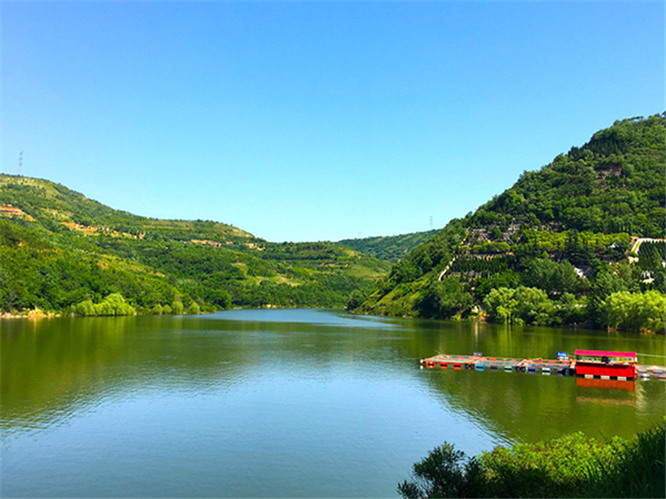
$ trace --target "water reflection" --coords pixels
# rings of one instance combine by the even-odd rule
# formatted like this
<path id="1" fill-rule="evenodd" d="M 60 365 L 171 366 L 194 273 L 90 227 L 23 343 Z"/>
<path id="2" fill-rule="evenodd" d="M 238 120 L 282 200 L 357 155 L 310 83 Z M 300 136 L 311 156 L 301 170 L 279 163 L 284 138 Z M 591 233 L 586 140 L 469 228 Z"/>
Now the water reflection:
<path id="1" fill-rule="evenodd" d="M 367 495 L 392 494 L 397 481 L 412 463 L 445 439 L 473 454 L 500 442 L 537 440 L 579 430 L 596 437 L 631 436 L 665 416 L 666 383 L 651 381 L 613 386 L 567 377 L 488 372 L 419 369 L 419 359 L 441 353 L 467 354 L 477 350 L 489 355 L 513 357 L 553 357 L 554 352 L 579 348 L 635 351 L 654 357 L 664 354 L 664 336 L 624 336 L 599 332 L 541 328 L 510 328 L 485 324 L 356 317 L 331 311 L 265 310 L 226 312 L 208 316 L 91 318 L 2 321 L 1 348 L 2 427 L 10 488 L 15 494 L 40 495 L 43 491 L 21 485 L 25 476 L 58 474 L 52 466 L 82 466 L 113 448 L 118 460 L 103 465 L 121 467 L 131 485 L 121 494 L 109 482 L 109 495 L 176 495 L 259 495 L 265 485 L 266 495 L 351 495 L 356 489 L 340 486 L 342 474 L 351 484 L 368 483 Z M 266 484 L 233 487 L 237 476 L 257 462 L 249 448 L 273 462 L 267 472 L 282 488 Z M 103 489 L 63 478 L 47 495 L 106 495 Z M 176 470 L 164 447 L 170 443 L 203 468 Z M 302 474 L 318 474 L 324 461 L 331 469 L 325 485 L 304 487 Z M 277 464 L 287 459 L 299 471 L 289 475 Z M 27 457 L 38 454 L 44 458 L 40 468 Z M 158 471 L 156 463 L 171 473 L 168 478 Z M 207 486 L 188 483 L 195 476 Z M 101 464 L 89 474 L 104 473 Z M 388 479 L 386 489 L 376 487 Z M 646 362 L 661 363 L 659 356 Z M 171 484 L 169 490 L 154 484 Z M 366 472 L 356 477 L 356 467 Z"/>
<path id="2" fill-rule="evenodd" d="M 441 353 L 468 353 L 479 350 L 496 356 L 549 357 L 556 351 L 603 347 L 608 349 L 647 352 L 653 362 L 664 350 L 663 336 L 627 336 L 544 328 L 509 328 L 483 324 L 367 318 L 314 310 L 254 310 L 195 317 L 164 317 L 70 318 L 37 321 L 17 320 L 2 322 L 2 427 L 40 427 L 105 399 L 112 399 L 137 389 L 206 391 L 241 383 L 263 368 L 282 369 L 295 375 L 304 370 L 310 374 L 345 365 L 363 366 L 389 377 L 397 370 L 413 372 L 419 358 Z M 594 432 L 593 428 L 618 416 L 617 411 L 583 412 L 588 423 L 571 416 L 582 412 L 577 403 L 595 399 L 595 387 L 602 392 L 601 398 L 608 399 L 609 384 L 625 387 L 626 395 L 641 397 L 659 413 L 664 411 L 664 385 L 650 381 L 635 395 L 635 384 L 494 373 L 455 372 L 422 372 L 419 379 L 431 387 L 435 395 L 466 414 L 490 422 L 509 438 L 532 439 L 543 436 L 543 425 L 528 423 L 546 413 L 554 415 L 545 432 L 555 434 L 573 426 Z M 627 420 L 630 433 L 645 425 Z"/>
<path id="3" fill-rule="evenodd" d="M 636 392 L 636 381 L 622 380 L 589 379 L 582 377 L 576 379 L 577 388 L 595 388 L 599 389 L 606 394 L 608 389 L 615 390 L 624 390 L 632 393 Z"/>

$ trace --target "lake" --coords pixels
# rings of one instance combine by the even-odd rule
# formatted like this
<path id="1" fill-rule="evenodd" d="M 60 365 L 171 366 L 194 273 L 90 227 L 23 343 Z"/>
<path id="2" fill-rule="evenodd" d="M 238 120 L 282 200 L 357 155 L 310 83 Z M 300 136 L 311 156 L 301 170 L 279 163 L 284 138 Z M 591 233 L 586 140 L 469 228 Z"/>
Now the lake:
<path id="1" fill-rule="evenodd" d="M 201 316 L 152 316 L 0 321 L 2 368 L 2 496 L 99 497 L 109 496 L 266 497 L 397 497 L 396 483 L 410 477 L 411 465 L 446 440 L 471 455 L 501 444 L 532 441 L 577 431 L 606 440 L 616 434 L 628 438 L 662 420 L 666 412 L 666 382 L 640 381 L 623 390 L 588 386 L 573 377 L 486 372 L 419 369 L 419 359 L 441 353 L 466 354 L 477 351 L 496 356 L 555 358 L 556 352 L 580 348 L 636 351 L 640 363 L 666 365 L 665 336 L 612 334 L 594 331 L 366 317 L 325 310 L 236 310 Z"/>

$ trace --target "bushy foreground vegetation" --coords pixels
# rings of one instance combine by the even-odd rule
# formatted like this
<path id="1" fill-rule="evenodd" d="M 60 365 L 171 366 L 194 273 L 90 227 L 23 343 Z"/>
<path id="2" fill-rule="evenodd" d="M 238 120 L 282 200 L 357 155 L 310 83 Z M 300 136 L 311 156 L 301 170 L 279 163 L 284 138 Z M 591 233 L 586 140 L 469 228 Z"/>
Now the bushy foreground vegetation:
<path id="1" fill-rule="evenodd" d="M 282 307 L 343 307 L 352 292 L 373 282 L 388 272 L 389 264 L 339 245 L 327 242 L 307 243 L 269 243 L 228 225 L 203 221 L 171 221 L 150 219 L 111 209 L 57 184 L 42 180 L 0 174 L 0 207 L 11 208 L 0 213 L 0 312 L 19 312 L 38 308 L 45 312 L 103 315 L 139 313 L 192 313 L 237 307 L 277 306 Z M 115 303 L 119 297 L 126 306 Z"/>
<path id="2" fill-rule="evenodd" d="M 664 297 L 666 290 L 666 214 L 664 194 L 666 190 L 666 113 L 645 119 L 635 118 L 616 122 L 611 128 L 596 133 L 588 143 L 559 156 L 549 165 L 536 172 L 525 172 L 515 185 L 462 219 L 452 221 L 432 238 L 409 253 L 377 287 L 350 296 L 349 308 L 362 313 L 433 318 L 466 317 L 480 315 L 497 322 L 535 324 L 572 324 L 633 330 L 663 331 L 666 312 Z M 636 254 L 631 253 L 637 238 L 654 238 L 637 246 Z"/>
<path id="3" fill-rule="evenodd" d="M 665 472 L 666 424 L 662 423 L 629 441 L 616 437 L 606 444 L 577 433 L 547 441 L 496 448 L 479 456 L 469 458 L 448 443 L 436 448 L 424 459 L 413 466 L 413 480 L 400 483 L 397 489 L 405 499 L 444 497 L 665 497 L 666 491 Z"/>

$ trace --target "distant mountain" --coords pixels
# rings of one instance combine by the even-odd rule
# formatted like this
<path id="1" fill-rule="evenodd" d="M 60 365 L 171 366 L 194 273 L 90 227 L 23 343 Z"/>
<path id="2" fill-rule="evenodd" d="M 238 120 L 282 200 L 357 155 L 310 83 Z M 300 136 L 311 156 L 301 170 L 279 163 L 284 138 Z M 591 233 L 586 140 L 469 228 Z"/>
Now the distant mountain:
<path id="1" fill-rule="evenodd" d="M 475 315 L 506 322 L 561 323 L 583 322 L 613 326 L 606 300 L 613 292 L 664 291 L 665 239 L 666 151 L 666 113 L 646 118 L 634 118 L 615 122 L 613 126 L 595 133 L 589 142 L 555 158 L 552 163 L 535 172 L 524 172 L 514 185 L 462 219 L 453 220 L 436 235 L 411 251 L 373 292 L 354 296 L 349 308 L 366 313 L 440 318 Z M 520 311 L 516 293 L 537 295 L 544 308 L 540 312 L 536 304 L 528 311 Z M 639 246 L 639 255 L 629 254 L 639 237 L 654 239 Z"/>
<path id="2" fill-rule="evenodd" d="M 19 311 L 37 307 L 45 311 L 87 313 L 128 311 L 125 305 L 142 312 L 179 312 L 182 308 L 191 312 L 231 307 L 290 306 L 342 306 L 352 291 L 369 284 L 388 273 L 390 266 L 386 263 L 335 243 L 269 243 L 231 225 L 209 221 L 162 220 L 137 216 L 105 206 L 63 186 L 46 180 L 0 174 L 0 312 Z M 100 305 L 104 298 L 115 295 L 106 305 Z"/>
<path id="3" fill-rule="evenodd" d="M 391 236 L 381 236 L 350 239 L 345 239 L 337 242 L 360 252 L 374 257 L 383 260 L 396 263 L 408 254 L 413 249 L 423 243 L 430 238 L 437 234 L 438 230 L 430 230 L 432 231 L 417 232 L 406 234 Z"/>

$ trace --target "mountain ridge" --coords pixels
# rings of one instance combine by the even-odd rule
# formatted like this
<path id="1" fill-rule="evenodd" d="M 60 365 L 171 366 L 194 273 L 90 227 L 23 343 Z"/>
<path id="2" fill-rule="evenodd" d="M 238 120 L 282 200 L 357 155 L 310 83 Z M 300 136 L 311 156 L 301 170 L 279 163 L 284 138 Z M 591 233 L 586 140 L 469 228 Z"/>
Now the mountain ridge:
<path id="1" fill-rule="evenodd" d="M 436 234 L 439 230 L 431 230 L 388 236 L 375 236 L 360 238 L 345 239 L 337 241 L 339 243 L 361 252 L 392 263 L 396 263 L 413 249 L 423 242 Z"/>
<path id="2" fill-rule="evenodd" d="M 361 313 L 438 318 L 479 316 L 486 319 L 538 323 L 563 323 L 584 322 L 603 326 L 609 312 L 601 306 L 613 292 L 664 292 L 664 267 L 666 260 L 663 243 L 650 243 L 632 263 L 627 257 L 633 237 L 644 236 L 662 239 L 666 238 L 664 197 L 666 192 L 666 162 L 663 155 L 666 142 L 666 117 L 665 113 L 644 118 L 639 117 L 616 121 L 611 127 L 596 132 L 587 143 L 555 157 L 551 163 L 536 171 L 523 173 L 514 185 L 461 219 L 454 219 L 432 238 L 411 251 L 375 289 L 351 300 L 349 308 Z M 540 302 L 548 313 L 507 317 L 507 307 L 518 309 L 510 295 L 521 289 L 538 290 Z M 487 299 L 493 290 L 502 290 L 506 297 L 500 306 Z M 567 304 L 559 302 L 566 295 Z M 590 312 L 587 316 L 575 310 Z M 497 316 L 497 305 L 502 308 Z"/>
<path id="3" fill-rule="evenodd" d="M 194 313 L 228 307 L 293 306 L 343 306 L 350 292 L 374 281 L 389 270 L 388 264 L 343 246 L 328 242 L 296 243 L 270 243 L 231 225 L 209 221 L 163 220 L 140 216 L 111 208 L 59 184 L 47 180 L 1 174 L 0 179 L 0 309 L 5 312 L 35 309 L 65 313 L 90 313 L 110 295 L 120 295 L 135 311 L 160 313 L 186 310 Z"/>

